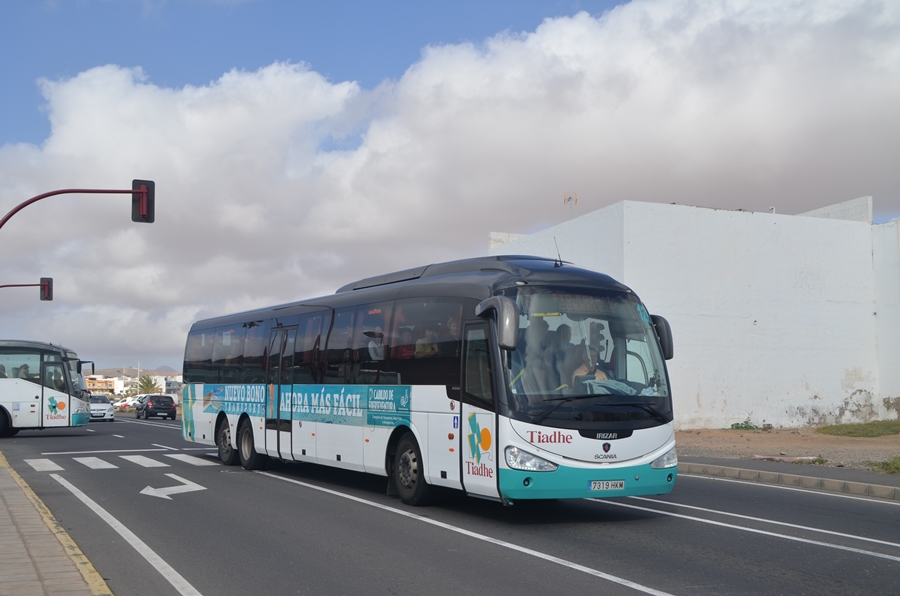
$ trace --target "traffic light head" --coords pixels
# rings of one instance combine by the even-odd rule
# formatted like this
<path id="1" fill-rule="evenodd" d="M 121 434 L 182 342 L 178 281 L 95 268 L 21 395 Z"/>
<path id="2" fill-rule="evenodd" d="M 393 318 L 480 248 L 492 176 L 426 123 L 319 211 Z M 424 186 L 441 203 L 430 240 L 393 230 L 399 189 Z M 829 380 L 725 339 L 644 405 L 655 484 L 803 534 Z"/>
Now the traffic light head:
<path id="1" fill-rule="evenodd" d="M 53 301 L 53 278 L 45 277 L 40 279 L 40 301 Z"/>
<path id="2" fill-rule="evenodd" d="M 132 221 L 140 223 L 153 223 L 155 219 L 155 182 L 147 180 L 138 180 L 133 180 L 132 189 L 136 191 L 145 191 L 132 194 Z"/>

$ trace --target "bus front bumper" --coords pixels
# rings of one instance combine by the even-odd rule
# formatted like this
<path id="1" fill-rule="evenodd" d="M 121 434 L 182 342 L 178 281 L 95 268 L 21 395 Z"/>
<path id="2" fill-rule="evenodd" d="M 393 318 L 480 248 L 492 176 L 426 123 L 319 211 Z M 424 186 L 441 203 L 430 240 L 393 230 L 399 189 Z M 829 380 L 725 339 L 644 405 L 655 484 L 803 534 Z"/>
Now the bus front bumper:
<path id="1" fill-rule="evenodd" d="M 499 470 L 499 484 L 502 497 L 508 501 L 540 499 L 603 498 L 669 494 L 674 487 L 677 477 L 677 467 L 654 469 L 648 464 L 630 467 L 626 466 L 613 468 L 579 468 L 563 466 L 552 472 L 543 472 L 521 471 L 504 468 Z"/>

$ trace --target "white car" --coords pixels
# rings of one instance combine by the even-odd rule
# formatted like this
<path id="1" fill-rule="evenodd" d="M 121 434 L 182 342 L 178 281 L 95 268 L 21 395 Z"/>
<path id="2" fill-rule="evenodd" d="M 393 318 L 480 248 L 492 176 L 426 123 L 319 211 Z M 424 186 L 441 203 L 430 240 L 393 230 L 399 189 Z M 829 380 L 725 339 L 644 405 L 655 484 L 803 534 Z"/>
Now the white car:
<path id="1" fill-rule="evenodd" d="M 99 394 L 94 394 L 90 396 L 91 420 L 110 421 L 110 422 L 114 421 L 115 417 L 114 409 L 107 396 Z"/>

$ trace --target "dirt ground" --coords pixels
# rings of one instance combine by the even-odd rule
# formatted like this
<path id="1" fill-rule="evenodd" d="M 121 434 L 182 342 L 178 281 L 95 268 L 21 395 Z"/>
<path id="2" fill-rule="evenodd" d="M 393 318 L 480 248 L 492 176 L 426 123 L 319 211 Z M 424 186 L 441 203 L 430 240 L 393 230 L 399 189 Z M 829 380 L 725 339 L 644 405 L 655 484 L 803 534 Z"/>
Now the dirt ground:
<path id="1" fill-rule="evenodd" d="M 679 457 L 699 457 L 741 459 L 768 459 L 804 463 L 804 458 L 823 458 L 827 466 L 869 469 L 868 462 L 884 462 L 900 455 L 900 435 L 871 438 L 844 437 L 819 434 L 811 427 L 796 429 L 775 429 L 767 431 L 757 430 L 751 431 L 724 429 L 708 429 L 676 432 L 676 443 Z"/>

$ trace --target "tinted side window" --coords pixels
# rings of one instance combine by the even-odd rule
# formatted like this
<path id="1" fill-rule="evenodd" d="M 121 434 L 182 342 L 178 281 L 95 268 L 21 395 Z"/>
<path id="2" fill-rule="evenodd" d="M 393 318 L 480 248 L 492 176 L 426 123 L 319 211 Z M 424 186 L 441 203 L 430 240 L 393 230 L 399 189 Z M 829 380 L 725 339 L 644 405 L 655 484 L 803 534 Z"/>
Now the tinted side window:
<path id="1" fill-rule="evenodd" d="M 328 313 L 314 313 L 300 316 L 293 360 L 293 383 L 300 384 L 312 384 L 322 382 L 323 373 L 319 364 L 319 353 L 323 341 L 321 333 L 323 326 L 326 330 L 330 320 Z"/>
<path id="2" fill-rule="evenodd" d="M 352 382 L 363 384 L 398 384 L 397 374 L 388 371 L 385 365 L 388 354 L 387 345 L 387 331 L 393 304 L 388 302 L 363 305 L 357 308 L 352 357 L 354 365 L 353 369 L 356 375 Z"/>
<path id="3" fill-rule="evenodd" d="M 335 384 L 350 384 L 356 376 L 351 355 L 353 325 L 356 312 L 355 307 L 339 308 L 334 313 L 334 321 L 328 337 L 325 358 L 326 365 L 324 382 Z"/>
<path id="4" fill-rule="evenodd" d="M 208 330 L 193 330 L 189 332 L 186 348 L 184 365 L 183 370 L 185 383 L 200 383 L 215 382 L 215 375 L 211 375 L 211 365 L 213 342 L 215 331 L 209 328 Z"/>
<path id="5" fill-rule="evenodd" d="M 216 328 L 213 344 L 212 357 L 212 368 L 217 376 L 217 383 L 241 383 L 242 372 L 244 329 L 241 325 L 235 325 Z"/>
<path id="6" fill-rule="evenodd" d="M 485 324 L 467 326 L 465 343 L 464 396 L 479 406 L 490 409 L 493 407 L 493 398 L 492 377 Z"/>
<path id="7" fill-rule="evenodd" d="M 242 377 L 243 383 L 265 383 L 266 349 L 268 345 L 271 320 L 244 322 L 245 336 L 243 350 L 243 372 Z"/>
<path id="8" fill-rule="evenodd" d="M 400 379 L 403 384 L 413 384 L 459 386 L 460 356 L 460 325 L 464 319 L 474 317 L 475 299 L 451 298 L 415 298 L 398 300 L 395 307 L 394 318 L 389 338 L 390 368 Z"/>

